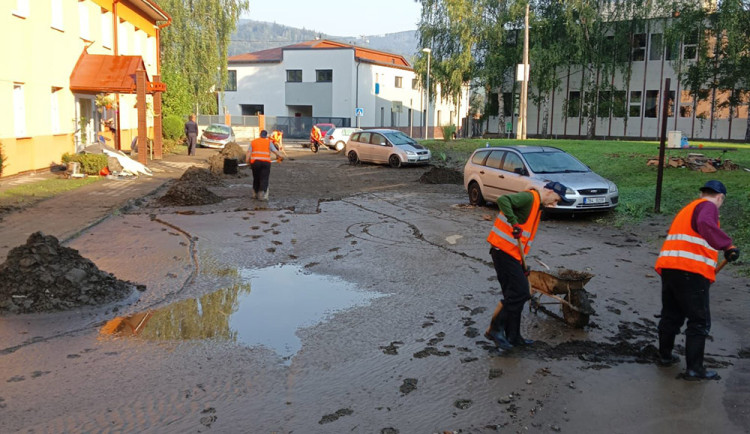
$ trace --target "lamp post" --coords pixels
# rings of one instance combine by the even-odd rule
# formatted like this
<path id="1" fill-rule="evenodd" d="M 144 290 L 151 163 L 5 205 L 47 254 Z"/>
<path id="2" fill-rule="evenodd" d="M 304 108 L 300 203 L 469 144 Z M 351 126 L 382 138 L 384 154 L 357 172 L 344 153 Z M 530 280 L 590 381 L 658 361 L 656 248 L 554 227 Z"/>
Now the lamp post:
<path id="1" fill-rule="evenodd" d="M 426 86 L 427 96 L 425 116 L 425 126 L 424 139 L 428 138 L 429 111 L 430 93 L 430 66 L 431 48 L 424 48 L 421 50 L 427 54 L 427 79 Z"/>

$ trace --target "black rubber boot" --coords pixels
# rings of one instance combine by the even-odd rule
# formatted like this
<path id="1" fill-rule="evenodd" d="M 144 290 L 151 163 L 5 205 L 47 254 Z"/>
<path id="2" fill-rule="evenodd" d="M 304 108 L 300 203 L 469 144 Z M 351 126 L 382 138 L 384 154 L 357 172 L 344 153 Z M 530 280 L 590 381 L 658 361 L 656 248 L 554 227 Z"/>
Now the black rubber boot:
<path id="1" fill-rule="evenodd" d="M 506 329 L 507 335 L 511 344 L 515 346 L 525 346 L 530 345 L 534 343 L 534 341 L 529 339 L 525 339 L 520 332 L 521 328 L 522 312 L 515 312 L 509 315 L 508 323 L 508 327 Z"/>
<path id="2" fill-rule="evenodd" d="M 506 328 L 508 320 L 508 316 L 507 311 L 503 309 L 499 313 L 492 321 L 489 331 L 485 333 L 485 338 L 495 343 L 496 346 L 504 350 L 508 350 L 513 348 L 513 346 L 509 341 L 506 335 Z"/>
<path id="3" fill-rule="evenodd" d="M 685 354 L 687 369 L 684 375 L 684 379 L 691 380 L 718 379 L 720 378 L 716 371 L 707 370 L 703 365 L 705 342 L 706 337 L 701 335 L 688 335 L 686 338 L 686 345 Z"/>
<path id="4" fill-rule="evenodd" d="M 667 367 L 672 366 L 680 361 L 679 357 L 672 353 L 673 347 L 674 347 L 675 335 L 666 333 L 659 331 L 659 359 L 657 362 L 658 366 Z"/>

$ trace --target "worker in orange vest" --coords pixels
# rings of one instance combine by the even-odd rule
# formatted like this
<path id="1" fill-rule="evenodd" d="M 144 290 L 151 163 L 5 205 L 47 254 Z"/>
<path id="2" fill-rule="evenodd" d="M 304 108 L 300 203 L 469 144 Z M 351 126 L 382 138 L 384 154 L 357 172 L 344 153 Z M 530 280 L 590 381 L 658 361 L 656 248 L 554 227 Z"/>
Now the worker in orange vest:
<path id="1" fill-rule="evenodd" d="M 275 154 L 277 161 L 282 162 L 283 158 L 276 147 L 271 143 L 266 130 L 262 130 L 259 137 L 252 141 L 246 155 L 246 162 L 250 164 L 253 176 L 253 192 L 252 199 L 268 200 L 268 191 L 271 163 L 271 153 Z"/>
<path id="2" fill-rule="evenodd" d="M 310 135 L 310 147 L 313 152 L 317 152 L 318 148 L 322 145 L 322 134 L 319 128 L 315 125 L 313 125 Z"/>
<path id="3" fill-rule="evenodd" d="M 723 203 L 727 193 L 726 187 L 720 181 L 710 180 L 700 189 L 701 195 L 678 212 L 671 225 L 655 265 L 655 269 L 662 277 L 662 304 L 661 317 L 658 325 L 659 343 L 659 366 L 670 366 L 680 361 L 672 352 L 676 336 L 687 317 L 685 349 L 686 371 L 682 377 L 687 380 L 720 379 L 715 371 L 707 370 L 703 364 L 706 337 L 710 331 L 709 287 L 715 281 L 719 251 L 723 249 L 725 261 L 732 262 L 739 258 L 740 253 L 728 235 L 719 228 L 719 209 Z"/>
<path id="4" fill-rule="evenodd" d="M 282 132 L 278 130 L 274 130 L 270 135 L 270 139 L 271 143 L 275 145 L 278 150 L 287 158 L 287 154 L 284 149 L 282 141 L 283 137 L 283 133 Z"/>
<path id="5" fill-rule="evenodd" d="M 523 307 L 526 301 L 531 298 L 528 277 L 529 269 L 522 266 L 522 259 L 528 252 L 535 238 L 543 207 L 553 207 L 560 203 L 572 203 L 565 196 L 567 187 L 558 182 L 549 182 L 542 188 L 501 196 L 496 200 L 500 211 L 497 216 L 487 239 L 491 246 L 490 252 L 504 298 L 498 304 L 493 314 L 490 325 L 484 335 L 502 350 L 508 350 L 516 346 L 530 345 L 534 341 L 523 338 L 520 332 L 520 326 Z M 523 247 L 523 257 L 519 244 Z"/>

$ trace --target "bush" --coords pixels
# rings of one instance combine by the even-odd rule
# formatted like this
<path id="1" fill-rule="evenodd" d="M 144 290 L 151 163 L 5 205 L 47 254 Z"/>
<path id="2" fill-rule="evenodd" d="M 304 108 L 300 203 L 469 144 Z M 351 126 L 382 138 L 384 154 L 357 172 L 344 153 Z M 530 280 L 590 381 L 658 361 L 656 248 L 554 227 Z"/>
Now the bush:
<path id="1" fill-rule="evenodd" d="M 167 139 L 165 138 L 162 143 L 163 143 L 163 154 L 180 154 L 185 153 L 186 146 L 185 146 L 183 141 L 178 139 Z"/>
<path id="2" fill-rule="evenodd" d="M 162 128 L 163 138 L 169 139 L 176 140 L 182 137 L 184 133 L 184 122 L 179 116 L 175 115 L 168 115 L 163 120 L 163 124 Z"/>
<path id="3" fill-rule="evenodd" d="M 456 126 L 454 125 L 449 125 L 447 126 L 443 126 L 441 127 L 443 134 L 443 140 L 448 141 L 448 140 L 452 140 L 456 131 Z"/>
<path id="4" fill-rule="evenodd" d="M 103 154 L 73 154 L 65 153 L 62 157 L 63 163 L 77 162 L 80 164 L 82 172 L 89 175 L 99 175 L 100 171 L 108 165 L 107 155 Z"/>
<path id="5" fill-rule="evenodd" d="M 2 147 L 2 142 L 0 142 L 0 176 L 2 176 L 3 170 L 5 166 L 6 158 L 3 152 Z"/>

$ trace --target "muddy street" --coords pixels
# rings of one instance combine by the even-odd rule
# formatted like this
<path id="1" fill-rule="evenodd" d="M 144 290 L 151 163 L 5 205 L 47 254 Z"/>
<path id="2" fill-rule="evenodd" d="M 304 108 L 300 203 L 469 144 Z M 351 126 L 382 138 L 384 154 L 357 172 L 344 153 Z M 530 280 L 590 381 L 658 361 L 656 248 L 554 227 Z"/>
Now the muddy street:
<path id="1" fill-rule="evenodd" d="M 146 286 L 146 290 L 118 303 L 65 311 L 0 316 L 0 432 L 316 432 L 409 433 L 460 432 L 595 432 L 741 433 L 750 431 L 750 347 L 748 310 L 750 285 L 727 266 L 712 287 L 712 337 L 706 346 L 706 365 L 720 373 L 720 381 L 688 382 L 675 378 L 684 370 L 683 335 L 676 342 L 682 363 L 670 368 L 656 367 L 656 325 L 660 308 L 660 280 L 652 267 L 669 220 L 666 215 L 633 228 L 610 228 L 591 218 L 553 218 L 542 221 L 529 261 L 534 270 L 565 268 L 595 275 L 585 286 L 595 312 L 581 330 L 564 324 L 559 303 L 541 305 L 543 310 L 524 310 L 523 335 L 537 341 L 533 346 L 501 354 L 482 336 L 501 294 L 485 241 L 497 207 L 471 207 L 461 184 L 447 183 L 451 176 L 436 176 L 430 167 L 393 169 L 374 165 L 349 165 L 344 155 L 291 148 L 290 159 L 272 166 L 269 202 L 250 200 L 252 178 L 242 171 L 205 188 L 222 199 L 218 203 L 170 206 L 159 200 L 166 187 L 127 212 L 110 217 L 66 244 L 117 278 Z"/>

